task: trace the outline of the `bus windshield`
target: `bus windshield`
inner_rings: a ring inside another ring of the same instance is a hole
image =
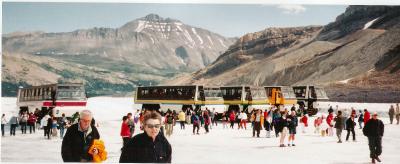
[[[67,99],[78,100],[82,100],[86,98],[85,93],[83,86],[58,86],[57,95],[57,99]]]

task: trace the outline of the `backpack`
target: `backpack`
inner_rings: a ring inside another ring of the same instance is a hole
[[[197,115],[193,117],[193,124],[199,124],[199,117]]]
[[[23,115],[21,118],[21,122],[26,123],[28,120],[28,116],[27,115]]]

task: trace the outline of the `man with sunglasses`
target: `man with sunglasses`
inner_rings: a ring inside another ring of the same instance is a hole
[[[119,162],[122,163],[171,163],[171,158],[172,150],[171,146],[168,141],[164,136],[160,134],[161,122],[161,115],[154,111],[150,111],[152,112],[147,112],[144,116],[144,133],[139,134],[130,139],[127,144],[123,147]]]
[[[381,155],[382,151],[382,139],[384,132],[384,125],[382,121],[376,118],[378,117],[377,113],[375,113],[372,115],[372,119],[371,119],[366,123],[364,128],[363,130],[363,134],[368,137],[369,146],[370,152],[370,158],[372,159],[372,163],[375,163],[375,160],[379,161],[377,162],[381,162],[381,161],[379,157]]]

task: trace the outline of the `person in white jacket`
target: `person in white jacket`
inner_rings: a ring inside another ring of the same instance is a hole
[[[238,129],[242,128],[243,130],[243,126],[246,131],[247,118],[248,119],[247,115],[243,110],[239,116],[240,121],[240,125]]]
[[[43,128],[44,132],[44,136],[46,137],[47,131],[46,132],[48,121],[49,117],[50,118],[49,114],[46,114],[41,120],[40,126],[42,130]]]
[[[322,116],[322,122],[320,126],[321,130],[321,136],[324,137],[326,136],[326,132],[329,126],[326,121],[326,118],[323,114]]]

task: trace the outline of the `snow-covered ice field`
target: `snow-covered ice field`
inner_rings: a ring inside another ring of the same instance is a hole
[[[261,138],[252,138],[252,130],[223,129],[221,124],[212,128],[209,134],[204,134],[204,127],[199,135],[192,135],[192,125],[187,125],[186,130],[181,130],[178,123],[174,128],[173,136],[168,139],[171,144],[173,149],[172,158],[172,163],[251,163],[255,162],[270,163],[368,163],[370,162],[367,138],[363,136],[361,130],[357,128],[356,132],[357,142],[345,142],[341,144],[336,143],[337,139],[336,136],[330,137],[321,137],[317,134],[313,134],[313,127],[307,128],[308,133],[303,134],[300,127],[297,128],[298,134],[296,137],[295,147],[288,147],[280,148],[278,138],[265,138],[265,131],[261,132]],[[16,136],[10,137],[8,127],[6,125],[6,136],[1,138],[1,162],[62,162],[61,153],[61,139],[46,140],[41,129],[34,134],[21,134],[19,127],[16,132]],[[113,163],[118,162],[120,154],[120,149],[122,145],[122,140],[119,135],[122,116],[129,112],[134,112],[141,106],[133,104],[132,98],[95,97],[88,100],[88,108],[94,112],[94,117],[99,124],[98,128],[102,139],[105,141],[108,154],[107,163]],[[381,158],[383,163],[391,163],[395,164],[400,163],[400,126],[388,124],[388,119],[385,115],[383,119],[385,126],[385,134],[383,138],[383,152]],[[391,104],[373,104],[339,103],[328,102],[319,104],[323,107],[329,104],[345,108],[355,107],[359,109],[367,108],[371,111],[379,111],[379,113],[386,113]],[[2,98],[1,106],[1,110],[8,118],[16,107],[16,98]],[[312,125],[314,117],[309,120],[309,124]],[[346,132],[344,130],[342,139],[345,139]],[[138,128],[135,133],[139,132]]]

